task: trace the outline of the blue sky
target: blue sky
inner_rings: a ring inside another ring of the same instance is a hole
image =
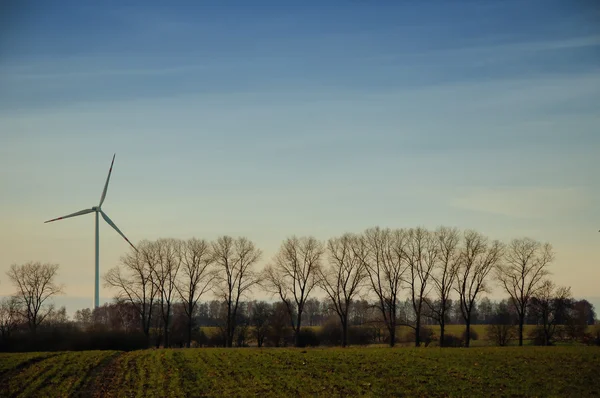
[[[558,256],[552,270],[558,283],[570,285],[577,296],[598,297],[600,220],[598,171],[600,167],[600,8],[591,1],[520,1],[170,2],[4,2],[0,11],[0,213],[0,269],[29,260],[58,262],[70,297],[93,297],[93,215],[46,225],[41,221],[97,204],[112,154],[117,153],[115,168],[104,209],[133,242],[165,236],[214,238],[222,234],[246,235],[265,251],[264,264],[286,236],[312,234],[322,239],[349,231],[357,232],[374,225],[398,227],[450,225],[476,229],[498,240],[526,236],[553,243]],[[101,271],[107,271],[128,247],[108,226],[101,226]],[[0,276],[0,294],[10,293],[10,286]]]

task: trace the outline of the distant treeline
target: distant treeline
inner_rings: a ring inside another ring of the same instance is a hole
[[[423,228],[389,229],[375,227],[358,234],[346,234],[322,242],[312,237],[291,237],[284,240],[279,251],[262,270],[255,269],[263,254],[248,238],[224,236],[212,242],[200,239],[143,241],[121,258],[121,264],[104,274],[105,285],[117,289],[114,303],[93,310],[78,310],[73,320],[67,319],[64,309],[58,311],[48,305],[52,296],[62,293],[62,287],[54,283],[59,265],[35,263],[13,265],[7,274],[18,292],[13,297],[3,300],[0,306],[1,349],[10,351],[76,349],[135,349],[148,347],[197,346],[290,346],[387,344],[393,346],[404,338],[397,335],[399,327],[409,328],[415,347],[434,343],[443,346],[468,346],[475,337],[473,325],[486,324],[486,336],[495,344],[504,345],[515,339],[520,346],[527,337],[535,344],[549,345],[565,339],[594,345],[600,338],[600,332],[589,328],[595,321],[594,308],[588,301],[573,299],[569,288],[557,286],[550,280],[548,268],[554,257],[551,245],[527,238],[515,239],[506,244],[471,230],[461,232],[454,228],[442,227],[432,231]],[[494,303],[481,295],[495,282],[509,297]],[[277,300],[273,303],[246,300],[252,291],[268,292]],[[465,325],[460,336],[447,333],[447,325]],[[210,301],[202,300],[210,291],[218,299]],[[525,325],[532,325],[529,336],[525,336]],[[317,290],[326,298],[315,299]]]
[[[140,318],[135,308],[129,303],[119,301],[114,303],[106,304],[95,310],[87,309],[78,310],[72,319],[67,318],[65,307],[52,311],[33,336],[25,322],[18,325],[7,334],[1,334],[0,351],[27,351],[86,350],[106,349],[117,350],[131,350],[164,346],[162,318],[157,315],[152,323],[149,336],[145,335],[140,327]],[[281,347],[295,346],[295,340],[285,305],[281,302],[249,301],[240,303],[237,317],[234,347],[254,346]],[[342,344],[342,332],[337,315],[326,302],[313,298],[307,300],[303,320],[304,326],[300,332],[299,346],[334,346]],[[473,325],[485,325],[485,337],[491,345],[508,345],[517,337],[516,317],[507,299],[497,302],[484,298],[475,307]],[[598,333],[600,329],[590,331],[589,325],[594,325],[594,307],[585,300],[568,302],[569,310],[560,315],[549,342],[577,342],[591,344],[600,344]],[[194,314],[191,347],[226,347],[225,318],[226,310],[222,302],[214,300],[198,304]],[[348,340],[348,345],[389,344],[389,334],[372,303],[359,299],[353,307],[350,317]],[[181,303],[174,303],[172,310],[170,333],[170,347],[183,347],[187,345],[187,316]],[[426,316],[421,331],[422,345],[438,345],[439,327],[433,318]],[[543,331],[536,315],[531,311],[525,323],[532,326],[528,337],[534,344],[545,345]],[[415,317],[407,300],[400,307],[398,325],[411,325],[407,321]],[[459,347],[464,345],[465,336],[463,332],[457,334],[446,333],[444,345]],[[457,307],[453,305],[447,325],[465,325]],[[414,329],[410,333],[396,336],[396,343],[408,343],[414,340]],[[473,337],[481,339],[476,332],[480,327],[471,331]],[[159,313],[158,303],[152,312]]]

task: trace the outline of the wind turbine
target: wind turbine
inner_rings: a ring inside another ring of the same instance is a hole
[[[46,221],[44,222],[46,223],[95,212],[95,293],[94,304],[95,308],[99,308],[99,213],[107,223],[113,228],[137,251],[135,247],[104,212],[102,211],[101,207],[105,199],[114,161],[116,154],[114,154],[101,198],[99,204],[89,209],[85,209],[65,216]]]

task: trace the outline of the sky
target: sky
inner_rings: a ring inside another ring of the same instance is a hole
[[[132,242],[162,237],[214,239],[222,235],[247,236],[264,252],[259,268],[269,261],[283,240],[292,235],[327,238],[376,226],[436,228],[441,225],[475,229],[495,240],[529,237],[553,244],[557,258],[549,268],[556,283],[570,286],[575,297],[591,299],[600,311],[600,177],[600,6],[594,1],[515,0],[497,1],[246,1],[192,2],[116,1],[90,2],[4,1],[0,12],[0,296],[14,292],[5,274],[11,264],[33,261],[60,263],[58,281],[65,284],[65,295],[56,301],[71,310],[92,306],[94,273],[94,214],[43,225],[43,221],[97,205],[114,152],[117,156],[103,209]],[[100,223],[100,273],[118,264],[129,245],[105,223]],[[114,292],[102,287],[101,298],[109,301]],[[498,288],[489,295],[504,297]]]

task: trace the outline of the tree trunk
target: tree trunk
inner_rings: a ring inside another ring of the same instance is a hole
[[[550,344],[550,328],[548,322],[548,317],[544,315],[542,320],[543,324],[544,338],[544,344],[545,346],[549,346]]]
[[[465,347],[470,347],[470,341],[471,337],[470,332],[470,326],[471,322],[470,315],[466,321],[466,332]]]
[[[165,320],[164,331],[164,348],[168,348],[169,346],[169,330],[170,310],[170,305],[168,305],[167,308],[167,314],[164,320]]]
[[[390,336],[390,340],[389,344],[391,348],[395,346],[396,334],[396,306],[395,297],[390,306],[389,317],[389,327],[388,327]]]
[[[152,318],[152,312],[150,307],[149,309],[146,316],[142,316],[143,330],[148,340],[149,343],[150,341],[150,333]]]
[[[232,347],[233,339],[232,325],[231,312],[231,302],[228,302],[227,316],[226,327],[226,337],[225,346],[229,348],[230,347]]]
[[[525,315],[523,311],[520,315],[519,313],[519,346],[522,346],[523,344],[523,337],[524,319]]]
[[[445,323],[442,319],[440,322],[440,330],[439,345],[440,347],[444,347],[445,333]]]
[[[416,319],[415,328],[415,347],[420,347],[421,339],[420,332],[421,328],[420,315],[417,315]]]
[[[342,347],[347,347],[348,343],[348,323],[347,319],[348,317],[347,312],[342,318]]]
[[[144,334],[146,337],[147,339],[149,336],[149,330],[146,326],[146,318],[144,314],[142,312],[141,316],[141,320],[142,330]]]
[[[169,338],[168,321],[168,317],[165,322],[164,331],[164,348],[168,348],[169,346]]]
[[[299,347],[301,342],[300,341],[301,320],[302,311],[300,310],[299,310],[297,316],[295,332],[295,347]]]
[[[29,327],[33,335],[35,336],[37,332],[37,316],[33,315],[32,315],[29,321]]]
[[[190,318],[188,321],[188,329],[187,344],[187,348],[191,348],[192,332],[193,327],[192,323],[192,319],[190,316]]]
[[[234,339],[233,332],[233,327],[230,320],[228,327],[226,339],[226,347],[230,348],[233,347],[233,337]]]
[[[389,344],[390,347],[394,347],[395,345],[396,334],[395,325],[394,325],[389,328],[390,339]]]

